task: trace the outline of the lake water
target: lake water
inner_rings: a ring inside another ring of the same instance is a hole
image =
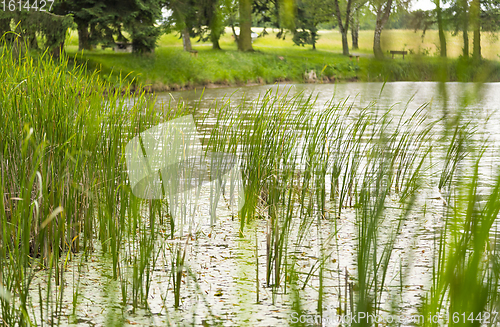
[[[254,101],[269,91],[277,93],[286,93],[291,96],[301,93],[305,95],[311,95],[317,99],[315,108],[321,111],[330,100],[336,103],[344,101],[359,108],[363,108],[375,102],[378,108],[384,109],[394,106],[401,109],[408,105],[409,113],[424,105],[428,105],[428,109],[433,118],[445,118],[457,113],[459,108],[464,108],[463,112],[465,120],[469,120],[481,127],[476,135],[489,136],[491,140],[496,141],[500,140],[500,133],[495,122],[499,122],[500,114],[498,110],[500,106],[500,83],[485,83],[481,84],[469,83],[405,82],[390,82],[388,83],[355,83],[333,84],[293,84],[253,86],[241,88],[220,88],[162,93],[157,94],[157,104],[183,101],[190,107],[194,107],[203,112],[229,100],[234,107],[240,105],[242,101],[250,102]]]

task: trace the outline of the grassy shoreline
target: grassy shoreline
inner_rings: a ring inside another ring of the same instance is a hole
[[[383,60],[377,60],[371,56],[368,47],[368,35],[363,35],[359,50],[353,51],[354,57],[351,58],[341,55],[335,45],[337,36],[333,33],[325,34],[320,40],[317,52],[305,47],[294,46],[290,40],[278,40],[272,34],[256,40],[254,44],[255,53],[242,53],[237,51],[234,42],[227,33],[221,40],[222,51],[212,50],[210,44],[193,41],[194,48],[198,51],[196,56],[183,51],[179,40],[172,34],[161,36],[155,53],[141,56],[128,53],[116,53],[110,50],[77,51],[77,38],[74,34],[68,38],[66,50],[70,58],[78,64],[86,64],[88,72],[97,71],[104,80],[117,86],[122,78],[134,87],[153,92],[187,90],[202,87],[206,88],[282,83],[319,83],[391,81],[426,81],[495,82],[500,81],[500,63],[495,60],[487,59],[477,62],[459,57],[443,59],[439,57],[426,55],[412,49],[417,45],[402,44],[406,31],[388,31],[394,34],[394,45],[386,42],[385,49],[408,49],[410,54],[403,58],[391,59],[389,55]],[[315,78],[309,78],[310,72],[314,70]]]
[[[322,52],[306,52],[294,49],[288,50],[286,54],[278,50],[268,51],[259,50],[252,53],[241,53],[234,50],[217,51],[197,47],[198,55],[195,57],[179,48],[158,48],[154,54],[142,56],[131,54],[117,54],[100,51],[72,54],[72,58],[78,63],[85,63],[89,71],[98,70],[102,78],[114,84],[123,76],[135,86],[142,85],[147,89],[154,91],[170,91],[191,89],[197,87],[219,87],[262,84],[270,84],[278,82],[306,82],[305,74],[314,71],[317,76],[311,82],[329,82],[358,80],[359,64],[345,57]]]
[[[380,61],[373,58],[360,57],[359,61],[339,55],[326,55],[320,52],[315,53],[309,52],[307,57],[301,57],[296,54],[283,54],[268,52],[240,53],[236,51],[217,52],[210,50],[199,50],[197,58],[179,49],[161,54],[162,48],[155,54],[141,57],[131,54],[122,54],[80,53],[71,57],[79,64],[86,64],[89,74],[96,70],[104,80],[118,86],[121,79],[131,83],[133,88],[141,88],[149,92],[154,92],[188,90],[201,87],[212,88],[236,86],[246,86],[279,83],[327,83],[350,82],[420,81],[496,82],[500,81],[500,62],[485,60],[479,62],[463,59],[449,59],[416,57],[409,59],[387,59]],[[314,71],[315,77],[309,78],[310,71]]]

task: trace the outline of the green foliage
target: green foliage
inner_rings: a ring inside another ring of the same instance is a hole
[[[172,15],[168,17],[164,24],[167,32],[175,31],[180,32],[186,28],[191,37],[198,37],[200,41],[211,41],[214,49],[220,49],[219,41],[220,37],[224,32],[224,29],[229,20],[229,18],[234,9],[234,4],[227,0],[192,0],[188,1],[170,0],[163,3],[165,7],[172,11]]]
[[[316,42],[319,37],[317,34],[317,30],[314,28],[310,29],[312,30],[307,30],[297,31],[293,34],[293,38],[292,39],[295,44],[301,46],[308,44],[314,45]]]
[[[106,3],[102,1],[92,0],[65,0],[54,3],[54,12],[60,14],[71,14],[73,17],[79,33],[79,46],[80,50],[90,50],[92,46],[95,46],[99,43],[113,43],[113,31],[108,24],[113,16],[111,15],[107,15],[106,8]]]
[[[57,299],[62,299],[64,287],[53,287],[61,284],[68,259],[75,252],[81,252],[86,256],[93,252],[96,239],[101,242],[103,253],[112,253],[114,276],[117,276],[118,255],[124,228],[124,218],[130,195],[122,149],[136,126],[147,128],[158,121],[151,103],[139,94],[132,106],[121,96],[121,91],[111,88],[96,74],[87,76],[84,66],[72,66],[64,57],[54,62],[50,56],[34,57],[28,53],[14,54],[11,47],[0,46],[0,78],[3,82],[0,87],[0,106],[2,110],[0,153],[0,226],[0,309],[3,324],[24,326],[32,324],[30,304],[36,293],[30,289],[34,274],[42,268],[47,277],[46,291],[39,289],[40,305],[44,310],[41,319],[57,319],[60,308],[58,300],[54,302],[53,291]],[[12,297],[5,301],[4,286]]]
[[[165,7],[172,11],[172,15],[168,17],[168,18],[165,22],[167,32],[174,30],[181,32],[184,28],[188,28],[190,35],[194,36],[200,32],[194,29],[198,27],[197,20],[201,7],[200,1],[194,0],[183,1],[181,0],[168,0],[163,3],[165,3]]]
[[[479,62],[466,58],[462,58],[444,61],[439,58],[427,57],[416,57],[403,60],[396,60],[388,59],[383,61],[371,60],[361,65],[362,75],[369,81],[440,81],[445,80],[449,81],[472,82],[491,82],[500,81],[500,64],[497,62],[484,60]]]
[[[37,34],[41,35],[45,39],[44,48],[50,50],[54,55],[58,56],[66,37],[66,32],[73,24],[73,20],[71,16],[67,15],[63,16],[41,11],[24,11],[0,12],[0,20],[4,24],[0,28],[1,34],[10,30],[10,25],[15,26],[15,32],[22,36],[21,44],[26,45],[31,48],[37,49],[39,46],[37,40]]]
[[[314,50],[317,41],[319,37],[318,33],[318,25],[332,20],[333,12],[333,6],[331,0],[312,0],[308,1],[302,0],[297,0],[296,5],[296,10],[297,12],[293,26],[294,35],[293,38],[293,42],[297,45],[304,46],[306,43],[312,45]]]
[[[386,26],[387,29],[412,29],[409,25],[410,17],[412,16],[412,12],[411,12],[406,8],[402,6],[398,6],[393,12],[389,18],[389,19]]]
[[[155,49],[157,40],[161,32],[161,28],[154,25],[161,16],[161,0],[134,0],[133,3],[130,15],[124,19],[124,27],[131,35],[133,51],[137,53],[142,53],[151,52]]]
[[[387,314],[386,305],[394,303],[395,314],[409,308],[402,295],[416,295],[415,289],[395,288],[391,280],[397,254],[410,261],[422,251],[410,242],[422,239],[421,230],[411,232],[414,221],[429,222],[417,199],[426,183],[439,183],[439,174],[448,193],[446,205],[434,207],[440,211],[438,226],[427,241],[431,246],[431,284],[418,292],[426,296],[420,303],[426,316],[448,310],[452,320],[455,314],[494,312],[498,303],[499,269],[496,224],[500,210],[500,175],[480,166],[484,153],[459,111],[458,117],[442,117],[424,106],[412,112],[370,106],[365,109],[331,101],[318,108],[312,96],[282,92],[280,88],[273,88],[257,100],[232,107],[230,101],[214,102],[201,123],[209,127],[206,145],[213,150],[241,155],[246,201],[239,229],[228,232],[228,244],[236,233],[265,236],[266,256],[259,267],[266,272],[269,297],[295,314],[323,313],[324,300],[338,275],[337,314]],[[158,276],[163,273],[171,288],[159,294],[165,307],[181,307],[180,318],[164,314],[171,324],[189,323],[183,305],[185,291],[194,283],[195,300],[206,299],[197,282],[208,270],[222,267],[194,265],[191,271],[188,242],[204,236],[191,232],[184,242],[177,238],[166,242],[165,203],[157,200],[146,203],[131,194],[122,149],[133,136],[182,112],[183,108],[156,108],[142,93],[123,98],[121,86],[111,87],[95,72],[83,66],[72,66],[66,60],[14,55],[9,47],[0,47],[0,106],[2,110],[0,153],[0,309],[4,325],[66,324],[64,288],[72,284],[66,275],[74,252],[82,252],[80,278],[95,284],[91,261],[99,260],[98,270],[104,283],[109,323],[124,324],[139,307],[147,309]],[[166,71],[194,79],[208,76],[241,79],[287,73],[292,77],[300,76],[304,69],[317,69],[326,75],[357,71],[357,63],[341,56],[295,48],[257,53],[226,52],[203,50],[196,58],[177,49],[162,49],[140,61],[132,54],[106,54],[107,68],[133,65],[157,78]],[[394,71],[394,77],[417,72],[453,75],[469,66],[480,73],[498,71],[498,64],[459,60],[446,62],[434,57],[422,62],[397,60],[377,61],[361,58],[360,66],[379,66],[368,72]],[[253,263],[238,250],[233,260],[253,268]],[[341,230],[354,246],[341,253],[338,246],[345,242]],[[45,289],[33,287],[34,278],[46,279]],[[116,291],[111,282],[121,287],[121,301],[115,301]],[[400,240],[410,247],[411,252],[401,251]],[[240,318],[238,313],[230,317],[220,316],[219,321]],[[108,277],[105,265],[108,257],[112,273]],[[76,290],[73,300],[75,313],[79,295]],[[97,60],[95,54],[86,53],[84,58]],[[254,262],[259,270],[258,245]],[[272,300],[263,299],[257,311]],[[165,258],[160,258],[159,246],[163,246]],[[345,293],[341,278],[345,266]],[[332,258],[333,248],[337,245],[337,257]],[[31,319],[39,313],[41,322]],[[306,325],[299,320],[288,324]],[[443,153],[437,140],[442,139]]]
[[[163,28],[155,26],[157,22],[161,17],[162,0],[128,0],[124,1],[108,0],[103,1],[91,0],[65,0],[57,3],[54,7],[54,11],[61,14],[73,14],[79,35],[79,48],[88,50],[100,43],[112,45],[116,42],[114,41],[125,42],[129,41],[122,33],[127,31],[130,36],[134,53],[152,52],[156,46],[156,42]]]
[[[281,28],[280,15],[280,0],[253,0],[253,26],[266,27]]]

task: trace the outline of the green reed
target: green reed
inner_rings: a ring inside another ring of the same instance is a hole
[[[500,271],[498,263],[497,228],[496,223],[500,210],[500,174],[496,171],[492,177],[494,182],[483,183],[481,171],[481,161],[485,153],[491,151],[485,142],[478,150],[474,147],[457,146],[462,141],[456,141],[449,145],[448,153],[455,153],[452,157],[452,164],[457,170],[453,172],[454,184],[447,180],[449,191],[447,205],[443,210],[445,224],[434,240],[434,257],[431,287],[422,306],[421,312],[426,316],[438,316],[450,325],[473,326],[494,325],[499,302],[498,293]],[[426,321],[423,325],[430,326],[439,325],[434,321]],[[466,128],[468,124],[458,121],[457,125],[461,129]],[[446,163],[442,170],[448,169]],[[464,158],[471,159],[465,162]]]
[[[353,106],[347,105],[347,101],[337,104],[330,103],[318,114],[313,109],[314,99],[268,92],[262,99],[242,106],[235,112],[227,109],[217,120],[217,125],[212,131],[210,140],[212,147],[224,150],[229,139],[233,153],[240,152],[245,159],[242,163],[246,202],[241,217],[241,227],[256,212],[267,221],[267,246],[266,279],[268,287],[272,287],[275,294],[283,279],[285,292],[295,280],[291,274],[296,273],[297,256],[288,253],[289,243],[296,242],[295,252],[299,251],[312,226],[316,224],[319,232],[324,226],[330,230],[329,237],[323,238],[318,231],[320,258],[309,270],[301,273],[304,277],[302,290],[314,279],[319,281],[317,313],[322,314],[323,306],[323,288],[325,261],[333,255],[327,248],[339,228],[337,219],[323,221],[333,209],[335,219],[340,216],[345,206],[354,206],[356,210],[358,268],[356,302],[354,307],[352,287],[349,293],[351,312],[379,312],[382,294],[393,248],[402,226],[414,206],[416,193],[421,187],[421,175],[427,171],[426,160],[430,150],[427,146],[435,122],[430,122],[424,113],[425,106],[420,108],[410,116],[405,116],[406,110],[394,123],[389,110],[380,117],[369,107],[354,113]],[[388,223],[386,199],[394,194],[399,199],[401,207],[395,226],[386,233],[380,234],[381,225]],[[237,125],[244,115],[251,117],[249,125]]]
[[[131,105],[123,97],[120,90],[110,88],[95,74],[88,76],[84,66],[72,66],[65,57],[55,61],[46,54],[39,57],[25,53],[15,54],[5,45],[0,51],[1,71],[0,103],[4,123],[0,128],[0,155],[1,177],[0,221],[2,228],[0,239],[0,280],[9,300],[2,297],[0,310],[5,323],[11,325],[29,323],[31,314],[29,287],[36,271],[43,269],[47,271],[48,281],[45,303],[40,305],[43,321],[47,317],[60,315],[64,290],[64,260],[60,263],[61,256],[71,260],[71,253],[83,250],[86,255],[94,251],[96,239],[100,241],[103,252],[111,252],[113,260],[113,274],[116,279],[123,228],[127,225],[125,201],[131,195],[124,187],[127,183],[122,148],[138,129],[144,129],[159,121],[146,97],[139,94]],[[51,301],[53,290],[56,295]]]

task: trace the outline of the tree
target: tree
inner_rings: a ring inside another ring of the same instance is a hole
[[[415,34],[418,30],[422,30],[422,43],[426,32],[431,26],[435,24],[434,11],[430,10],[425,11],[421,10],[417,10],[410,13],[408,25],[411,29],[414,29]]]
[[[480,4],[480,0],[472,0],[470,7],[470,14],[471,26],[473,30],[473,58],[477,60],[481,59],[480,31],[481,29],[480,11],[481,12]]]
[[[381,38],[381,34],[384,26],[387,22],[389,18],[393,4],[393,0],[372,0],[372,6],[374,7],[376,15],[376,21],[374,34],[374,38],[373,49],[375,57],[380,59],[384,56],[382,51],[380,42]]]
[[[481,29],[484,31],[498,31],[500,27],[500,0],[484,0],[481,4]]]
[[[184,50],[191,51],[192,49],[190,38],[197,37],[201,41],[211,40],[213,49],[220,50],[219,40],[224,31],[226,24],[234,25],[233,18],[237,12],[235,8],[235,4],[233,0],[169,0],[164,2],[165,8],[169,9],[172,13],[165,23],[168,32],[173,29],[180,32],[183,42]]]
[[[440,44],[440,53],[441,57],[447,57],[446,40],[444,32],[444,25],[442,16],[441,1],[442,0],[434,0],[434,4],[436,5],[436,9],[435,9],[437,21],[439,38]]]
[[[319,24],[331,20],[333,13],[331,0],[298,0],[296,9],[295,22],[292,26],[293,38],[294,43],[298,45],[311,44],[314,51],[316,48],[315,43],[319,37],[318,32],[317,34]]]
[[[220,1],[216,0],[208,0],[207,3],[205,14],[208,26],[210,30],[210,39],[212,43],[212,48],[216,50],[220,50],[221,48],[219,42],[219,40],[223,32],[225,27],[224,20],[222,13],[220,9]]]
[[[73,23],[72,17],[67,15],[57,15],[53,13],[45,11],[33,11],[22,10],[22,11],[0,12],[0,20],[4,24],[3,28],[10,30],[10,25],[16,26],[14,32],[20,35],[21,39],[16,43],[20,46],[26,46],[32,49],[38,49],[39,45],[37,39],[37,34],[42,36],[44,40],[43,47],[50,52],[53,56],[58,57],[63,48],[67,30]]]
[[[71,14],[74,18],[77,27],[79,38],[79,50],[89,50],[98,43],[113,44],[117,41],[124,42],[128,42],[127,38],[123,35],[122,31],[126,31],[130,34],[133,51],[137,53],[149,52],[153,51],[156,46],[156,42],[161,32],[161,28],[155,26],[157,22],[161,17],[161,0],[106,0],[102,1],[94,0],[63,0],[54,4],[55,12],[62,14]]]
[[[359,14],[360,16],[359,10],[355,10],[355,11],[352,16],[351,27],[352,48],[353,49],[359,49],[358,41],[359,37],[359,27],[360,29]]]
[[[239,0],[239,11],[240,19],[239,17],[240,33],[238,39],[238,50],[243,51],[253,51],[251,36],[252,12],[252,0]]]
[[[63,0],[54,4],[54,12],[58,14],[71,14],[74,18],[77,28],[79,43],[79,50],[90,50],[99,43],[110,44],[114,44],[116,40],[122,42],[129,41],[123,36],[122,30],[126,29],[124,25],[137,8],[132,1],[120,2],[113,0],[106,0],[102,1],[94,0]]]
[[[347,1],[339,4],[339,0],[334,0],[333,3],[335,9],[333,13],[337,19],[337,23],[342,37],[342,47],[344,55],[349,55],[348,39],[347,34],[349,30],[349,25],[351,25],[351,34],[352,38],[353,48],[357,49],[358,47],[359,16],[359,12],[364,5],[366,4],[367,0],[345,0]],[[344,4],[345,8],[346,9],[342,10],[341,5]]]
[[[463,43],[462,56],[466,59],[469,55],[469,39],[468,35],[469,25],[469,5],[468,0],[455,0],[447,10],[445,10],[446,16],[451,18],[449,20],[454,30],[452,35],[457,35],[461,30],[462,32]]]
[[[210,40],[212,43],[212,48],[215,50],[221,50],[219,40],[224,31],[226,24],[226,18],[232,8],[230,0],[199,0],[199,7],[196,14],[196,25],[195,32],[192,36],[199,36],[202,41]]]
[[[351,27],[352,49],[359,49],[358,41],[359,39],[359,31],[361,28],[368,29],[373,29],[374,27],[375,16],[370,10],[370,8],[366,5],[368,1],[367,0],[359,1],[359,0],[354,2],[354,4],[352,8],[351,23],[350,22]],[[368,26],[373,22],[373,27]],[[374,16],[372,21],[371,16]]]
[[[464,58],[468,58],[469,54],[469,43],[468,32],[469,28],[468,5],[468,1],[466,0],[461,0],[459,1],[460,5],[460,9],[461,13],[458,20],[462,22],[462,28],[463,42],[464,46],[463,47],[463,56]]]
[[[165,2],[165,6],[172,11],[172,14],[166,22],[169,29],[174,28],[181,33],[181,35],[183,42],[183,47],[185,51],[192,51],[192,47],[190,39],[196,25],[197,17],[197,13],[199,10],[199,4],[194,0],[171,0]]]
[[[339,4],[339,0],[334,0],[335,14],[338,24],[339,30],[341,34],[342,38],[342,43],[343,55],[349,56],[349,51],[347,37],[347,33],[349,30],[349,24],[352,18],[351,15],[351,7],[353,3],[353,0],[347,0],[346,5],[345,13],[342,15]],[[345,16],[345,21],[342,20],[342,16]]]
[[[280,18],[280,0],[253,0],[253,20],[260,26],[272,26],[270,27],[281,29]]]
[[[103,9],[105,5],[105,1],[89,0],[63,0],[54,4],[54,12],[61,15],[67,14],[71,14],[77,26],[79,45],[79,50],[91,50],[92,46],[92,38],[95,44],[101,40],[95,35],[91,35],[89,28],[92,23],[96,23],[100,15],[102,15]]]
[[[226,19],[226,24],[231,27],[233,35],[237,44],[239,43],[239,39],[238,34],[235,29],[235,25],[239,24],[238,23],[239,7],[239,3],[235,3],[234,1],[228,0],[227,1],[228,5],[226,9],[227,18]]]
[[[137,53],[145,53],[154,51],[157,40],[161,33],[161,28],[154,25],[161,17],[161,4],[160,0],[133,0],[129,2],[130,6],[129,14],[125,18],[123,24],[124,28],[130,33],[133,51]],[[123,6],[123,2],[113,1],[116,6],[113,6],[114,12],[121,10],[117,7]]]
[[[461,30],[463,35],[463,40],[464,44],[463,51],[463,57],[469,57],[469,39],[468,34],[470,25],[473,31],[473,50],[472,57],[477,60],[481,58],[481,31],[497,31],[500,26],[500,0],[472,0],[470,3],[466,0],[456,0],[450,8],[453,18],[455,33]]]

